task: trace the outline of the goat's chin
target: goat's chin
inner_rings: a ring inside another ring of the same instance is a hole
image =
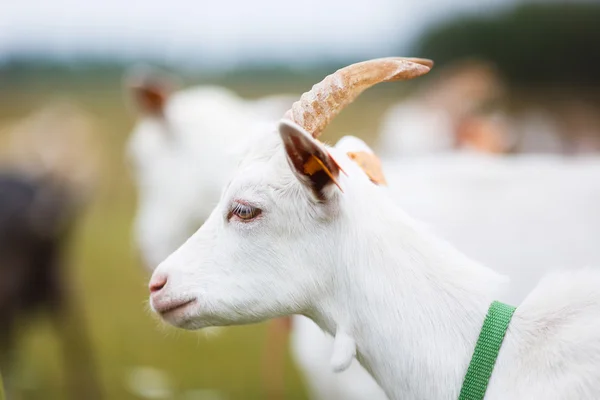
[[[185,319],[187,320],[178,321],[178,323],[174,323],[167,321],[168,322],[175,327],[187,330],[209,330],[216,327],[214,325],[208,324],[202,321],[197,320],[193,319]]]
[[[160,316],[163,321],[177,328],[188,330],[202,330],[209,333],[215,332],[229,324],[216,321],[215,319],[210,316],[202,315],[198,310],[194,310],[195,307],[190,307],[190,310],[181,310],[182,312],[177,311]]]
[[[258,323],[271,318],[270,316],[264,317],[258,315],[242,315],[235,309],[228,307],[220,307],[213,304],[204,303],[196,297],[194,300],[181,306],[165,312],[158,312],[154,306],[153,309],[160,317],[165,322],[177,328],[188,330],[202,330],[206,331],[219,329],[234,325],[242,325]]]
[[[169,321],[165,321],[174,326],[178,328],[193,331],[201,331],[208,336],[214,336],[218,335],[228,326],[231,324],[224,324],[214,323],[214,321],[205,320],[200,318],[191,318],[178,321],[175,323]]]
[[[193,317],[184,317],[169,315],[167,316],[161,316],[161,319],[166,323],[177,328],[189,330],[195,330],[200,329],[205,327],[204,325],[199,323],[195,321]]]
[[[198,324],[197,319],[197,314],[191,304],[190,305],[164,313],[154,311],[158,314],[158,315],[164,322],[177,328],[192,330],[200,329],[204,327],[202,324]]]

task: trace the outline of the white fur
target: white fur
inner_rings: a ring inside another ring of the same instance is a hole
[[[151,298],[152,305],[194,300],[191,304],[163,316],[169,322],[182,328],[196,329],[208,326],[251,323],[289,314],[306,314],[332,335],[340,329],[356,342],[359,360],[373,375],[392,399],[456,399],[484,317],[491,300],[501,298],[507,279],[467,258],[404,213],[382,188],[376,187],[342,152],[329,150],[347,174],[338,177],[343,193],[332,184],[326,189],[326,202],[318,202],[290,169],[277,134],[271,131],[259,139],[246,156],[205,224],[155,270],[154,276],[168,276],[168,284]],[[487,399],[523,398],[595,398],[600,388],[600,316],[600,272],[586,270],[547,277],[529,295],[516,312],[508,332],[486,395]],[[249,223],[226,218],[234,202],[249,202],[262,210],[262,215]]]
[[[546,272],[557,269],[600,266],[600,248],[597,244],[600,232],[600,158],[565,158],[553,156],[530,156],[494,157],[461,154],[423,158],[419,160],[397,160],[384,163],[389,184],[389,193],[407,213],[424,222],[440,236],[444,237],[471,257],[511,277],[512,284],[505,300],[514,303],[519,303]]]
[[[338,326],[336,330],[333,346],[333,350],[331,360],[331,365],[334,372],[341,372],[348,369],[356,355],[356,344],[353,338],[340,327]]]

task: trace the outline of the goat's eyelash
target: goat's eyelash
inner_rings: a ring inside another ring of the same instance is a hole
[[[250,205],[237,202],[234,202],[228,216],[228,220],[235,216],[238,219],[244,222],[250,221],[260,215],[262,211],[259,209]]]

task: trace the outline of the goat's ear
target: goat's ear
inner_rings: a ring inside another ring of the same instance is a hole
[[[344,136],[336,143],[335,148],[347,154],[348,157],[358,165],[374,184],[382,186],[387,186],[387,184],[382,168],[380,159],[375,154],[373,151],[365,142],[358,138],[353,136]]]
[[[340,167],[331,156],[325,147],[301,127],[289,120],[281,120],[279,126],[279,132],[283,141],[289,163],[299,180],[314,192],[319,200],[326,200],[325,190],[332,184],[339,186],[337,181],[340,171]]]
[[[124,80],[124,85],[137,110],[143,114],[157,116],[162,116],[167,102],[170,95],[178,85],[176,79],[166,73],[147,67],[140,67],[138,66],[127,73]]]

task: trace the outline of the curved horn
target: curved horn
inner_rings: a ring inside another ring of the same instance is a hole
[[[425,59],[392,57],[388,58],[375,59],[358,63],[345,67],[328,76],[312,87],[310,91],[303,94],[299,100],[293,104],[291,109],[286,112],[284,118],[289,119],[301,126],[314,137],[318,137],[331,121],[342,109],[353,101],[365,90],[377,83],[413,79],[429,72],[434,62]]]

